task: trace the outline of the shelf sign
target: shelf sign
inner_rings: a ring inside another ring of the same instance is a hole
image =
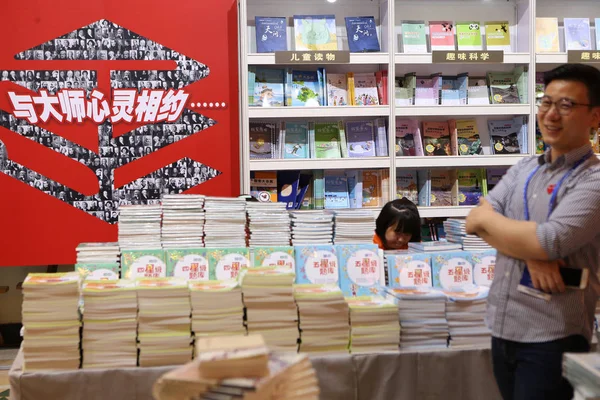
[[[350,51],[275,51],[275,64],[312,64],[316,63],[323,64],[341,64],[350,62]]]
[[[600,51],[580,50],[568,50],[567,55],[569,63],[600,63]]]
[[[432,62],[435,63],[502,63],[504,60],[504,52],[500,50],[480,50],[476,51],[432,51]]]

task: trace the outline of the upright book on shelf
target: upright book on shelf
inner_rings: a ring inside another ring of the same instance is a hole
[[[268,53],[278,51],[283,51],[287,50],[286,17],[266,17],[256,16],[255,19],[257,53]]]
[[[396,156],[423,156],[423,146],[421,138],[421,134],[418,121],[410,119],[396,119],[396,141],[395,152]]]
[[[429,31],[431,47],[431,51],[448,50],[455,50],[455,46],[454,25],[452,21],[429,21]]]
[[[402,41],[404,53],[427,53],[427,44],[426,25],[425,21],[402,21],[401,25],[402,33]]]
[[[479,21],[467,21],[465,22],[456,22],[456,30],[457,42],[458,50],[483,50],[481,32],[480,25]]]
[[[536,42],[536,53],[553,52],[560,52],[559,41],[558,18],[542,18],[538,17],[536,20],[535,32]]]
[[[337,41],[335,15],[294,15],[295,50],[338,50]]]
[[[590,25],[589,18],[564,18],[563,23],[564,21],[565,46],[566,50],[592,50],[591,40]]]
[[[510,25],[508,21],[489,21],[485,22],[486,46],[487,50],[501,50],[505,52],[511,52],[510,29]]]
[[[372,16],[364,16],[362,17],[346,17],[345,19],[348,42],[350,52],[380,52],[380,47],[377,34],[375,18]]]

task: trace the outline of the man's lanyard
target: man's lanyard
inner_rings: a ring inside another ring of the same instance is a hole
[[[563,176],[558,182],[555,186],[552,192],[549,204],[548,213],[548,220],[556,204],[557,196],[562,184],[574,171],[576,169],[595,153],[590,151],[575,163]],[[540,169],[541,165],[538,165],[529,175],[525,183],[523,195],[524,199],[524,216],[526,221],[530,221],[530,218],[527,193],[530,182],[538,170]]]

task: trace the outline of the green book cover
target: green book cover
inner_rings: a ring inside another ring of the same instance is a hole
[[[125,279],[129,279],[157,277],[166,277],[166,270],[165,255],[163,249],[153,249],[125,250],[123,249],[121,253],[121,260],[122,270]]]
[[[464,120],[457,120],[456,123],[458,150],[458,155],[479,155],[483,154],[483,149],[481,139],[478,130],[477,124],[475,119],[468,119]]]
[[[463,22],[456,22],[456,29],[458,50],[482,50],[482,39],[481,34],[480,25],[478,21],[467,21]]]
[[[252,258],[253,261],[252,266],[257,267],[263,266],[286,267],[295,270],[294,248],[291,246],[286,246],[264,247],[253,247],[252,250],[253,255]]]
[[[75,271],[79,272],[83,276],[87,279],[94,280],[112,280],[119,279],[120,273],[120,264],[116,263],[79,263],[75,265]]]
[[[209,267],[209,272],[210,280],[224,280],[237,279],[240,272],[250,266],[250,256],[249,249],[245,247],[241,247],[237,248],[208,248],[206,249],[208,257]]]
[[[315,139],[316,158],[341,158],[341,148],[340,141],[341,143],[340,131],[342,126],[342,122],[325,122],[323,123],[314,123],[315,131],[314,135]]]
[[[511,50],[509,25],[508,21],[495,21],[491,22],[485,22],[486,42],[487,50],[502,50],[506,52],[510,52]]]
[[[187,248],[183,249],[166,249],[165,253],[167,268],[166,276],[170,277],[172,276],[191,280],[201,280],[205,281],[209,280],[209,265],[208,261],[207,250],[204,248],[194,249]]]
[[[401,26],[402,32],[403,49],[404,53],[427,53],[426,30],[424,21],[403,21]]]

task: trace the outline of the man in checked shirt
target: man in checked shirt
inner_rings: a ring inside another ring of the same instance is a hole
[[[476,234],[498,250],[495,274],[488,300],[487,320],[492,332],[492,353],[494,374],[504,400],[572,399],[573,389],[562,376],[562,356],[564,352],[588,352],[593,331],[594,311],[600,293],[599,270],[600,240],[600,160],[593,154],[590,143],[590,131],[600,125],[600,71],[590,66],[573,64],[558,67],[544,74],[545,94],[538,102],[537,122],[545,143],[551,148],[543,155],[524,159],[511,168],[486,199],[470,212],[466,222],[467,232]],[[589,281],[584,289],[566,289],[559,270],[560,266],[589,270]],[[527,266],[534,287],[552,294],[549,301],[520,292],[516,289]]]

